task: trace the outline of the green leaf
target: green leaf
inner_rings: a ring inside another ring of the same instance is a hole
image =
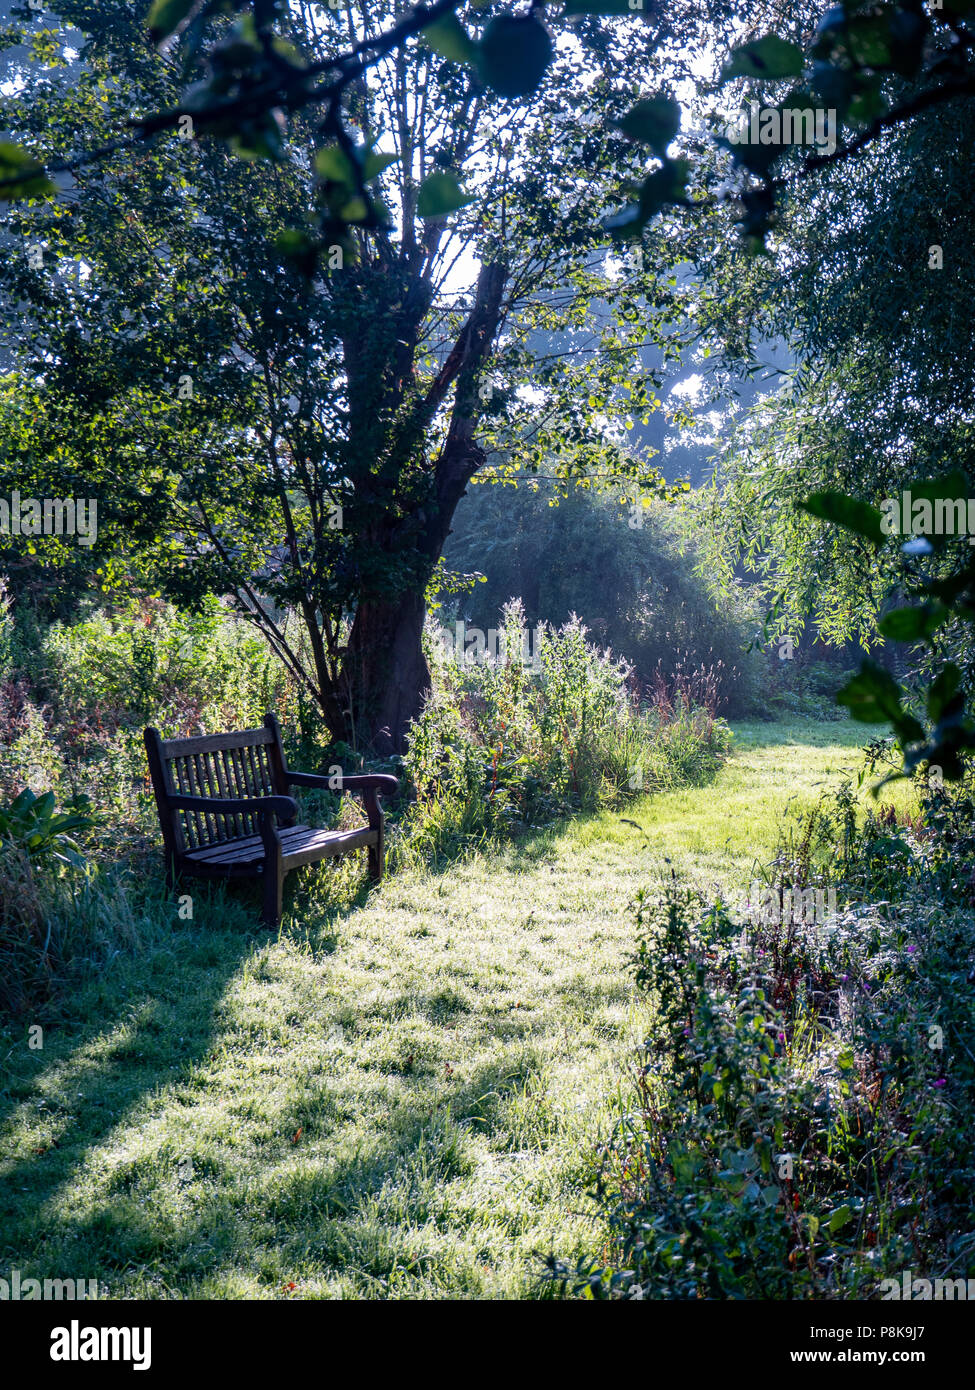
[[[881,523],[882,515],[877,508],[839,492],[827,490],[813,494],[804,501],[797,504],[799,509],[817,518],[837,524],[862,536],[879,548],[883,543],[885,538]]]
[[[56,192],[56,187],[43,171],[43,166],[25,149],[10,142],[0,140],[0,180],[17,179],[16,183],[0,190],[0,199],[10,201],[32,198],[52,198]]]
[[[279,254],[290,259],[311,265],[318,252],[318,243],[311,237],[309,233],[299,228],[286,228],[277,234],[274,240],[274,245]]]
[[[363,161],[363,178],[368,181],[374,178],[391,165],[399,160],[399,155],[395,153],[369,153]]]
[[[926,703],[929,716],[935,723],[939,723],[946,708],[961,688],[962,678],[960,669],[953,663],[947,663],[943,668],[929,689]]]
[[[889,65],[891,57],[890,15],[858,16],[848,20],[844,36],[845,46],[855,64],[871,67],[883,67]]]
[[[909,489],[912,499],[923,499],[933,502],[946,499],[967,498],[968,492],[968,482],[964,475],[956,470],[933,479],[911,483]]]
[[[900,702],[900,688],[889,672],[869,659],[862,663],[860,672],[849,681],[836,695],[837,703],[846,706],[855,720],[867,723],[894,722],[904,717]]]
[[[153,42],[157,44],[174,33],[194,7],[196,0],[154,0],[147,17],[147,25]]]
[[[801,75],[804,62],[802,50],[794,43],[784,40],[773,33],[763,38],[741,46],[733,50],[730,60],[723,69],[720,78],[722,82],[741,77],[773,79],[795,78]]]
[[[640,214],[644,221],[648,220],[666,205],[680,201],[686,196],[686,185],[690,170],[690,164],[684,160],[666,160],[662,168],[649,175],[642,185],[640,193]]]
[[[684,201],[686,196],[686,183],[689,172],[689,164],[683,160],[665,160],[663,166],[649,175],[640,186],[638,201],[628,205],[619,212],[604,219],[602,225],[608,231],[626,236],[633,236],[666,205]]]
[[[869,85],[869,81],[854,71],[840,68],[829,63],[820,61],[813,63],[809,83],[812,90],[822,104],[828,108],[836,110],[838,120],[842,121],[848,112],[854,99]]]
[[[502,15],[490,19],[478,48],[477,66],[484,81],[502,96],[513,98],[532,94],[544,76],[554,51],[551,37],[546,27],[533,15]]]
[[[835,1234],[848,1224],[852,1219],[853,1215],[848,1205],[843,1205],[835,1210],[830,1216],[827,1225],[831,1235]]]
[[[635,105],[615,124],[629,138],[649,145],[655,154],[664,158],[668,146],[676,136],[680,127],[681,115],[679,104],[672,98],[664,96],[656,96],[642,100]]]
[[[441,56],[453,62],[473,64],[477,57],[477,48],[455,14],[451,13],[421,30],[421,36],[430,48]]]
[[[866,125],[883,116],[888,111],[888,104],[882,92],[882,79],[875,77],[865,80],[863,87],[850,101],[847,113],[848,120]]]
[[[417,213],[422,218],[431,218],[445,215],[465,206],[473,201],[472,196],[465,192],[454,175],[446,173],[436,173],[429,176],[420,187],[417,203]]]
[[[315,170],[322,179],[344,185],[351,188],[355,188],[355,172],[350,160],[344,151],[336,144],[325,147],[315,152],[313,163]]]
[[[919,607],[908,607],[896,609],[885,615],[878,624],[881,633],[893,640],[903,642],[912,642],[925,640],[948,619],[949,613],[945,607],[926,603]]]
[[[340,207],[339,216],[342,220],[353,223],[364,221],[369,217],[369,206],[361,196],[356,195]]]

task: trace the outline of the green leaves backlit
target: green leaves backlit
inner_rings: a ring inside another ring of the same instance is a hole
[[[27,151],[20,146],[6,141],[0,141],[0,199],[8,201],[31,199],[46,199],[55,195],[55,186],[45,173],[42,165]]]
[[[757,79],[786,79],[799,77],[803,71],[804,59],[802,50],[795,44],[771,34],[761,39],[741,46],[733,50],[729,61],[722,71],[721,78],[723,82],[742,77]]]
[[[462,208],[472,201],[472,197],[462,189],[455,175],[444,172],[433,174],[426,179],[420,188],[417,204],[417,212],[420,217],[425,219],[443,216]]]

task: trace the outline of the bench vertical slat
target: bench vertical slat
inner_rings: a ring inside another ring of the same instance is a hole
[[[270,787],[268,783],[265,763],[266,751],[262,748],[255,748],[255,753],[256,771],[261,795],[270,794]]]
[[[241,790],[242,797],[248,797],[252,795],[246,756],[246,748],[234,749],[234,759],[237,767]]]
[[[204,756],[209,783],[213,789],[213,795],[218,798],[222,795],[221,786],[219,756],[214,752]],[[236,827],[234,818],[227,815],[221,815],[219,819],[221,827],[221,840],[228,840],[236,837]]]
[[[207,789],[206,794],[216,799],[220,797],[219,785],[216,779],[213,755],[203,751],[200,755],[200,767]],[[231,832],[227,818],[221,814],[213,814],[214,842],[221,842],[230,838]]]
[[[212,795],[206,776],[206,755],[194,754],[192,759],[195,778],[200,796],[207,797]],[[219,840],[219,825],[218,818],[211,813],[206,813],[204,819],[208,843],[214,843]]]
[[[188,755],[184,760],[188,785],[190,790],[189,794],[196,796],[205,795],[198,782],[193,755]],[[209,826],[206,816],[197,811],[195,815],[198,844],[204,847],[210,839]]]
[[[234,790],[234,796],[243,797],[247,791],[242,781],[238,759],[237,749],[228,749],[229,774]],[[241,812],[238,817],[242,835],[246,836],[253,833],[253,818]]]
[[[229,750],[234,769],[237,794],[240,798],[247,798],[250,794],[243,756],[243,749],[235,748]],[[240,816],[245,828],[245,834],[256,834],[255,818],[250,814],[246,813]]]
[[[208,755],[207,760],[210,771],[210,777],[211,785],[215,787],[214,795],[220,798],[226,797],[222,777],[219,753],[214,752]],[[229,839],[236,837],[236,824],[234,818],[225,815],[222,817],[224,828],[224,838]]]
[[[204,797],[207,793],[200,783],[197,761],[197,755],[189,754],[185,760],[192,796]],[[197,813],[198,836],[201,846],[209,843],[212,838],[212,821],[205,813]]]
[[[226,799],[232,799],[236,794],[236,790],[228,768],[227,749],[222,749],[214,752],[213,759],[217,777],[221,790],[221,795]],[[232,828],[234,838],[240,838],[244,832],[241,826],[241,817],[235,814],[227,819]]]
[[[274,794],[274,782],[268,747],[264,746],[258,749],[258,759],[261,772],[263,793],[269,795]]]
[[[200,848],[200,842],[198,832],[198,824],[194,812],[176,811],[176,817],[181,823],[186,840],[190,850]],[[185,795],[193,795],[192,788],[189,784],[183,758],[173,758],[170,763],[172,773],[178,794]]]
[[[284,755],[283,745],[279,723],[274,713],[268,713],[265,717],[264,723],[273,735],[273,742],[267,746],[267,750],[271,772],[273,789],[276,794],[285,795],[290,794],[287,779],[287,764]]]
[[[256,797],[262,794],[257,768],[254,749],[248,747],[245,751],[250,780],[250,794]]]
[[[204,796],[217,796],[211,781],[211,774],[208,755],[204,752],[196,756],[197,767]],[[211,843],[220,841],[227,838],[225,822],[222,815],[215,813],[209,813],[208,818],[210,829]]]

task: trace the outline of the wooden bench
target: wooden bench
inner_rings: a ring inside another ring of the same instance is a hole
[[[272,929],[280,920],[284,875],[293,868],[363,848],[367,849],[369,874],[376,882],[382,878],[384,855],[384,818],[379,796],[398,790],[398,779],[388,774],[365,774],[338,778],[288,770],[276,716],[267,714],[262,728],[190,738],[163,740],[155,728],[146,728],[144,738],[165,851],[167,883],[172,891],[184,875],[205,879],[261,877],[263,881],[263,920]],[[361,792],[369,826],[347,831],[326,831],[295,823],[298,808],[288,789],[295,787]]]

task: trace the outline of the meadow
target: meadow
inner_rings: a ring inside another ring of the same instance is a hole
[[[278,937],[259,931],[247,898],[218,890],[194,894],[192,921],[182,920],[156,884],[133,891],[131,942],[64,1000],[38,1051],[29,1049],[24,1022],[3,1033],[1,1261],[27,1274],[56,1268],[99,1280],[112,1297],[316,1297],[529,1298],[545,1295],[544,1257],[574,1261],[604,1248],[610,1236],[593,1198],[598,1146],[607,1136],[646,1024],[647,1005],[633,986],[634,894],[677,871],[705,891],[739,897],[778,842],[786,801],[811,807],[821,792],[855,776],[862,733],[853,724],[737,723],[732,755],[708,786],[672,790],[571,819],[506,846],[467,853],[431,869],[405,867],[368,893],[358,863],[307,871],[291,890]]]

